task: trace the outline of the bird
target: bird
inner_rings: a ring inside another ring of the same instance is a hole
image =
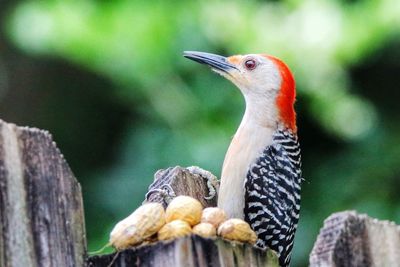
[[[292,249],[299,218],[300,208],[302,174],[301,169],[301,152],[297,134],[296,115],[294,107],[296,92],[294,76],[287,65],[281,60],[271,55],[261,54],[236,55],[227,57],[209,53],[193,51],[184,51],[184,57],[209,66],[214,71],[226,78],[239,88],[244,97],[246,106],[242,120],[228,148],[222,168],[218,198],[218,207],[222,208],[230,218],[241,218],[248,222],[257,235],[257,241],[256,246],[263,249],[269,248],[277,252],[280,266],[286,267],[290,265]]]

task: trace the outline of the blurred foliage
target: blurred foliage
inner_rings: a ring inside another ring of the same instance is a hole
[[[59,71],[48,68],[44,79],[54,81],[45,105],[37,119],[53,133],[83,186],[89,244],[89,250],[94,250],[106,243],[109,231],[115,222],[127,215],[141,202],[156,169],[177,165],[198,165],[219,175],[225,151],[243,113],[244,105],[241,95],[233,86],[207,69],[184,59],[181,55],[183,50],[197,50],[223,54],[268,53],[282,58],[292,69],[296,77],[299,100],[297,106],[305,178],[301,219],[295,246],[294,266],[306,265],[311,248],[324,218],[333,212],[345,209],[354,209],[382,219],[400,220],[400,196],[397,191],[400,186],[400,151],[399,99],[400,41],[400,2],[396,0],[381,0],[335,1],[331,0],[245,1],[66,1],[45,0],[41,1],[25,1],[9,6],[4,28],[10,41],[28,56],[44,61],[44,65],[53,66],[53,61],[68,62],[69,66],[58,66]],[[0,92],[7,98],[5,86],[7,69],[3,71],[0,63]],[[64,74],[72,65],[81,68],[77,73]]]

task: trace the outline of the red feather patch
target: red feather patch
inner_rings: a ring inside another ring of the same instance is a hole
[[[295,81],[292,73],[288,67],[284,62],[277,58],[272,56],[266,55],[266,57],[274,62],[280,71],[281,77],[282,78],[281,87],[278,95],[276,101],[277,106],[279,110],[281,120],[291,129],[295,132],[297,131],[296,122],[296,114],[294,108],[294,104],[296,96]]]

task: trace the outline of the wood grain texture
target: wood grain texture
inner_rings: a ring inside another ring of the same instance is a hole
[[[204,267],[277,267],[278,265],[276,254],[270,251],[266,252],[261,250],[255,249],[250,245],[229,242],[219,239],[215,240],[209,239],[205,239],[194,235],[167,242],[159,242],[153,245],[134,248],[119,252],[117,256],[114,254],[90,257],[87,264],[88,267],[108,267],[112,261],[114,257],[116,257],[112,267],[119,267],[126,266],[135,267],[161,267],[168,266],[185,267],[189,266]]]
[[[173,198],[170,191],[172,190],[174,195],[187,195],[197,199],[202,203],[203,207],[213,207],[217,206],[217,196],[219,187],[219,183],[216,177],[209,172],[194,166],[186,168],[178,166],[157,171],[154,176],[154,182],[149,187],[149,193],[146,201],[151,202],[157,202],[161,203],[166,207],[169,200]],[[207,185],[209,179],[216,190],[215,196],[211,199],[206,199],[211,193]]]
[[[0,266],[14,267],[25,266],[83,266],[86,249],[86,244],[81,189],[65,160],[48,132],[36,129],[24,127],[18,127],[0,120]]]
[[[357,267],[400,266],[400,227],[391,222],[372,219],[366,215],[362,215],[352,211],[346,211],[333,214],[325,220],[323,228],[321,230],[310,256],[310,267]]]

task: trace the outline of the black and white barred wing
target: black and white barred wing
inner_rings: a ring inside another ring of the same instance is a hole
[[[254,165],[253,164],[248,172],[245,183],[245,219],[251,226],[258,236],[257,245],[262,248],[268,247],[278,252],[281,266],[287,266],[290,261],[291,251],[293,246],[294,236],[296,230],[299,217],[300,203],[300,192],[301,176],[300,149],[296,138],[292,134],[279,132],[274,137],[274,143],[265,149],[263,153]]]

